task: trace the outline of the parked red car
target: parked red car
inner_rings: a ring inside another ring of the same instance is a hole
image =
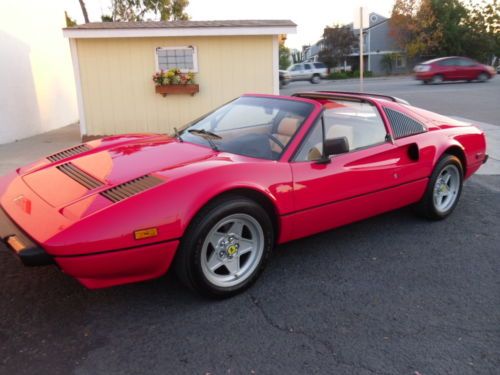
[[[484,82],[493,77],[496,73],[493,67],[479,63],[471,59],[464,57],[443,57],[424,62],[415,66],[414,70],[416,79],[421,80],[424,84],[431,83],[436,84],[445,81],[465,80],[470,81],[476,80],[480,82]]]
[[[100,288],[159,277],[167,272],[173,262],[180,279],[188,286],[208,296],[226,297],[242,291],[253,283],[262,271],[273,246],[347,224],[408,205],[415,205],[419,212],[430,219],[444,219],[455,209],[461,193],[463,180],[469,177],[487,160],[485,134],[472,125],[413,107],[396,98],[381,95],[329,92],[306,92],[293,96],[245,95],[219,108],[172,136],[148,134],[113,136],[85,143],[49,156],[0,179],[0,240],[27,265],[54,264],[88,288]]]

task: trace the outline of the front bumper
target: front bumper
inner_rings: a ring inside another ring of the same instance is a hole
[[[9,217],[1,207],[0,209],[0,243],[13,252],[22,262],[25,266],[39,266],[53,264],[54,262],[53,258],[48,254],[37,244],[28,237]]]

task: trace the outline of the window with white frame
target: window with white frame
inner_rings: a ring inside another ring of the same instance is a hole
[[[156,47],[156,54],[157,70],[161,70],[166,71],[173,68],[178,68],[182,73],[193,72],[198,72],[197,55],[196,47],[192,46],[184,46],[182,47]]]

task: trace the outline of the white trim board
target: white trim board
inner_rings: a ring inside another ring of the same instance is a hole
[[[69,29],[63,30],[63,36],[71,39],[86,38],[119,38],[142,37],[176,37],[199,36],[240,36],[263,35],[295,34],[297,30],[296,26],[283,26],[281,27],[213,27],[191,28],[149,28],[127,29]]]
[[[84,101],[83,97],[81,80],[79,62],[78,52],[76,40],[70,38],[70,46],[73,69],[75,81],[79,119],[80,135],[83,137],[87,132],[85,113]]]

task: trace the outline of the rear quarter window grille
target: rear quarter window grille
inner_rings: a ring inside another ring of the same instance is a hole
[[[103,185],[103,183],[97,179],[78,168],[70,163],[66,163],[56,167],[57,169],[85,187],[90,190],[97,188]]]
[[[161,179],[150,175],[146,175],[135,179],[121,184],[109,189],[102,192],[100,194],[115,203],[132,196],[149,189],[162,183],[164,181]]]
[[[422,133],[426,131],[425,126],[419,122],[397,111],[387,108],[383,108],[389,120],[392,129],[394,134],[394,138],[397,139],[405,137]]]
[[[51,155],[47,157],[48,160],[52,162],[56,162],[85,152],[91,150],[91,149],[88,145],[82,144],[83,145],[76,146]]]

